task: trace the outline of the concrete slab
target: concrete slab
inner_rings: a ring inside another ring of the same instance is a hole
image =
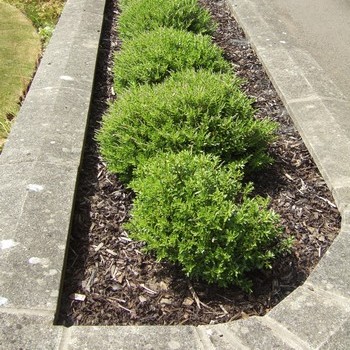
[[[275,332],[270,326],[264,323],[264,317],[252,317],[248,319],[236,321],[227,324],[212,326],[200,326],[199,329],[205,332],[214,345],[216,349],[228,350],[235,349],[252,349],[256,350],[277,349],[289,350],[290,349],[301,349],[304,344],[296,337],[286,336],[286,332],[282,333]]]
[[[18,217],[21,215],[23,204],[27,195],[27,191],[25,189],[28,182],[27,175],[24,174],[31,174],[34,165],[32,163],[22,164],[1,164],[1,160],[0,162],[0,214],[1,219],[0,232],[0,241],[12,238],[11,237],[11,233],[15,231],[18,221]]]
[[[272,47],[265,43],[265,45],[257,46],[256,49],[262,62],[267,69],[270,78],[276,88],[280,94],[284,102],[305,99],[309,99],[313,97],[318,97],[330,99],[344,100],[346,99],[344,95],[329,78],[325,76],[322,70],[312,57],[298,48],[291,47],[287,48],[282,44],[277,44]]]
[[[0,164],[7,164],[23,162],[31,162],[36,161],[67,165],[65,164],[77,165],[80,163],[90,102],[90,97],[91,91],[88,93],[81,90],[77,90],[69,88],[64,89],[54,88],[46,88],[48,89],[31,90],[14,124],[5,147],[1,155]]]
[[[332,190],[337,204],[341,213],[350,202],[350,168],[348,162],[350,155],[350,89],[343,89],[343,80],[350,80],[345,78],[350,70],[343,71],[343,76],[332,75],[330,70],[326,68],[319,59],[319,55],[310,54],[309,46],[305,46],[303,41],[307,36],[300,38],[295,38],[295,33],[299,30],[298,25],[307,26],[313,26],[318,20],[314,15],[313,11],[308,13],[311,22],[301,23],[297,20],[297,26],[290,17],[297,18],[296,11],[301,18],[305,18],[305,14],[300,12],[300,8],[306,8],[310,12],[310,7],[307,2],[303,2],[298,10],[294,3],[262,0],[258,2],[250,0],[225,0],[229,7],[244,29],[280,95],[328,185]],[[337,4],[346,11],[350,11],[350,8],[344,8],[343,4]],[[343,28],[350,33],[350,25]],[[326,0],[322,0],[323,3],[330,3]],[[326,27],[330,26],[327,21]],[[334,61],[339,59],[335,56]],[[335,17],[330,20],[334,21]]]
[[[248,33],[253,39],[254,43],[260,44],[263,40],[258,37],[253,31],[258,28],[256,20],[266,23],[260,27],[264,33],[265,24],[274,29],[272,32],[277,40],[275,41],[290,47],[297,47],[306,52],[316,60],[326,75],[348,96],[350,95],[350,88],[349,79],[346,79],[349,75],[350,35],[350,6],[348,1],[312,0],[307,1],[299,0],[291,1],[269,0],[262,0],[258,1],[250,0],[229,0],[237,15],[238,20],[242,22]]]
[[[225,0],[228,6],[242,26],[261,60],[262,64],[267,68],[267,72],[275,86],[284,101],[297,100],[317,96],[327,98],[346,99],[343,93],[329,77],[324,74],[324,70],[308,51],[295,44],[290,38],[290,32],[295,28],[287,28],[284,20],[283,15],[277,16],[266,1],[255,1]]]
[[[329,340],[344,324],[350,320],[350,306],[349,299],[339,297],[334,294],[328,293],[322,290],[308,286],[304,286],[298,288],[274,308],[264,317],[269,318],[279,323],[290,332],[308,344],[308,349],[317,349],[323,344]]]
[[[100,16],[103,16],[104,9],[105,5],[105,1],[100,1],[80,0],[75,0],[74,2],[70,2],[66,5],[62,14],[63,15],[60,20],[68,19],[70,14],[80,14],[80,16],[85,16],[86,13],[89,13]],[[96,31],[99,28],[95,27]]]
[[[348,319],[348,321],[344,323],[336,333],[324,344],[318,349],[322,350],[348,350],[350,347],[350,322]]]
[[[350,170],[348,161],[350,154],[350,138],[343,126],[336,121],[340,116],[334,114],[334,102],[332,102],[318,98],[313,99],[287,103],[287,110],[294,116],[295,123],[304,141],[320,170],[323,177],[332,191],[334,196],[339,210],[342,211],[343,207],[350,203],[350,193],[346,194],[348,189],[350,189]],[[342,188],[341,192],[335,191]]]
[[[98,48],[98,39],[100,35],[100,31],[95,29],[102,25],[103,16],[87,12],[77,18],[74,17],[76,12],[68,12],[67,16],[63,18],[56,30],[54,39],[50,43],[38,69],[36,76],[33,81],[31,88],[33,90],[46,88],[65,87],[84,90],[89,94],[92,88],[93,78],[89,73],[94,69],[96,56]],[[60,56],[60,60],[56,59]]]
[[[75,349],[88,350],[101,349],[110,350],[114,349],[123,350],[154,350],[158,349],[167,350],[201,350],[205,349],[193,326],[171,327],[173,326],[142,326],[116,327],[112,326],[106,327],[73,327],[69,328],[70,336],[66,344],[66,350]]]
[[[36,163],[29,173],[22,173],[18,180],[14,176],[11,183],[15,183],[20,194],[26,193],[20,206],[21,211],[17,214],[15,228],[12,220],[8,224],[5,218],[1,218],[5,228],[10,226],[10,231],[6,229],[1,231],[0,241],[4,242],[5,249],[1,249],[0,260],[0,296],[7,302],[3,302],[0,308],[26,308],[50,310],[55,311],[57,303],[69,229],[77,175],[77,169],[45,163]],[[17,201],[18,192],[10,192],[6,199],[7,203],[13,203]]]
[[[340,236],[338,236],[308,279],[307,282],[315,286],[341,296],[349,298],[349,304],[350,302],[350,273],[349,275],[350,267],[350,227],[346,230],[343,230]]]
[[[0,316],[1,320],[0,325],[0,348],[8,350],[17,350],[21,349],[30,350],[58,350],[61,340],[63,329],[62,327],[56,327],[52,326],[51,319],[49,316],[42,315],[18,314],[0,311]]]
[[[1,156],[3,163],[37,161],[57,163],[70,163],[78,164],[80,161],[94,77],[94,73],[99,45],[105,1],[81,0],[77,1],[68,1],[38,69],[28,94],[17,118]]]

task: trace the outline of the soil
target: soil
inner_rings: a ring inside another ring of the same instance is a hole
[[[245,79],[244,90],[256,100],[257,118],[269,117],[279,122],[278,140],[271,145],[270,152],[275,161],[273,166],[254,178],[256,193],[271,197],[271,208],[279,214],[285,230],[284,235],[294,237],[293,251],[276,260],[271,270],[250,273],[254,283],[253,293],[248,294],[236,287],[224,288],[190,280],[183,275],[179,267],[164,262],[158,263],[153,256],[142,252],[143,243],[131,241],[121,225],[128,220],[134,194],[120,183],[116,176],[107,172],[105,164],[99,155],[94,135],[109,102],[114,100],[111,71],[113,52],[121,47],[114,27],[119,13],[116,4],[108,0],[98,63],[87,142],[79,181],[64,283],[57,323],[68,325],[184,325],[215,324],[255,315],[263,315],[295,289],[302,284],[330,245],[340,229],[340,217],[330,192],[327,187],[256,55],[247,41],[242,30],[226,9],[223,1],[201,0],[201,4],[208,8],[219,25],[213,39],[215,43],[224,49],[225,57],[233,64],[238,75]]]

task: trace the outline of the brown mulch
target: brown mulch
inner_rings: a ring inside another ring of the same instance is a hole
[[[279,138],[271,147],[270,152],[276,161],[272,167],[255,178],[257,193],[271,198],[271,206],[280,216],[285,229],[285,235],[296,237],[292,253],[283,256],[275,262],[272,270],[251,273],[254,284],[253,293],[247,294],[235,287],[225,289],[195,281],[189,281],[181,272],[179,268],[166,263],[157,263],[153,256],[142,253],[142,243],[131,241],[121,226],[128,218],[134,194],[119,182],[116,176],[108,173],[104,163],[100,158],[93,138],[108,102],[114,99],[111,72],[111,53],[120,46],[114,29],[118,11],[112,0],[107,3],[106,17],[100,50],[87,143],[79,183],[61,305],[57,323],[68,325],[121,325],[142,324],[165,325],[192,324],[192,325],[221,323],[253,315],[263,315],[303,282],[325,252],[339,231],[340,217],[330,193],[278,96],[242,31],[226,9],[223,1],[200,0],[202,4],[209,9],[219,23],[219,27],[213,39],[225,52],[225,56],[235,67],[237,74],[246,80],[244,88],[249,95],[255,98],[255,106],[259,119],[268,116],[280,123]]]

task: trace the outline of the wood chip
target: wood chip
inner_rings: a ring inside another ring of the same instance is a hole
[[[191,306],[194,302],[195,301],[191,298],[187,297],[188,298],[185,298],[182,304],[183,305],[187,306]]]
[[[117,253],[110,249],[106,249],[106,253],[107,252],[112,255],[114,256],[119,255]]]
[[[142,295],[140,295],[139,298],[140,302],[143,303],[147,301],[148,299]]]
[[[188,287],[193,297],[196,302],[198,309],[201,309],[201,303],[191,283],[189,281],[188,283]]]
[[[140,284],[141,289],[142,288],[148,293],[154,295],[159,293],[155,291],[150,289],[143,284]]]
[[[86,295],[77,293],[75,293],[71,295],[71,299],[75,300],[76,301],[85,301],[86,297]]]
[[[95,252],[99,251],[103,246],[105,244],[101,242],[101,243],[94,248]]]

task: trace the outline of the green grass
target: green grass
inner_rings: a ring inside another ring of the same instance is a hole
[[[64,5],[64,0],[0,0],[0,75],[1,79],[0,90],[0,152],[11,126],[11,121],[18,111],[20,97],[24,94],[36,68],[36,64],[43,46],[47,44]]]
[[[41,50],[41,45],[39,36],[32,24],[18,9],[8,4],[0,2],[0,74],[1,78],[0,91],[0,150],[10,128],[10,120],[17,114],[19,107],[19,99],[22,95],[31,79]]]
[[[55,26],[58,20],[64,6],[65,0],[3,0],[6,2],[13,5],[22,11],[31,21],[37,30],[40,35],[44,45],[46,45],[51,36]]]

